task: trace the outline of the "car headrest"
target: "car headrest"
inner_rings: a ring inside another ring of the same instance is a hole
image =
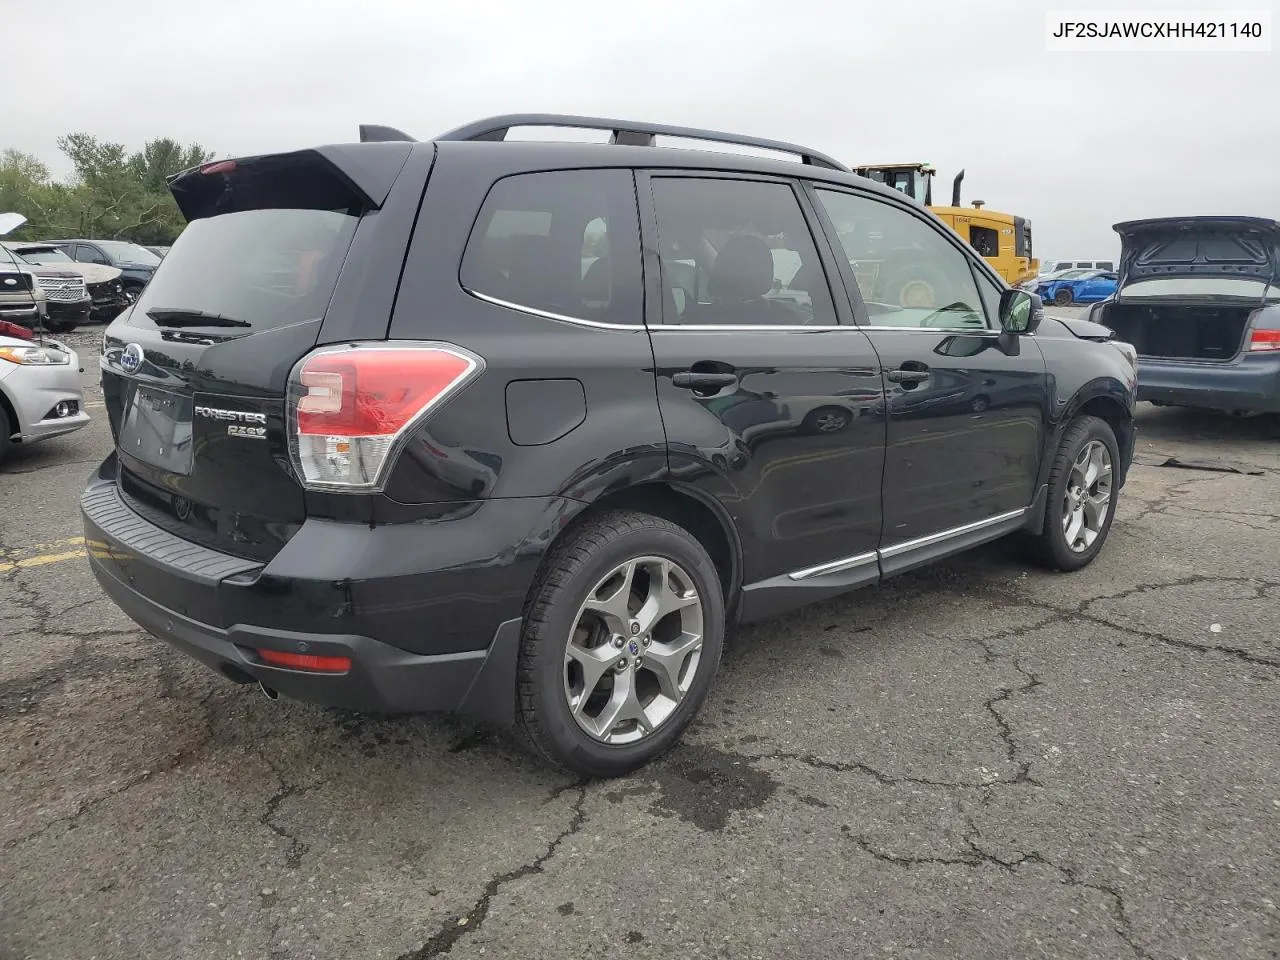
[[[711,268],[708,285],[708,292],[713,299],[744,300],[762,297],[772,289],[774,278],[774,266],[772,253],[766,242],[758,236],[747,234],[740,234],[732,237],[724,244]]]

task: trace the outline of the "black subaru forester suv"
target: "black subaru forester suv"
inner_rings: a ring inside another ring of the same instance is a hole
[[[754,621],[867,584],[1007,534],[1019,534],[1050,566],[1071,571],[1090,563],[1104,544],[1134,447],[1135,352],[1098,325],[1044,318],[1035,296],[1008,288],[986,263],[921,206],[804,147],[705,131],[599,119],[537,115],[493,118],[422,143],[387,127],[362,127],[362,142],[212,163],[174,176],[170,189],[190,223],[135,304],[105,331],[101,367],[115,449],[92,478],[81,500],[93,571],[110,597],[141,626],[233,680],[316,703],[372,712],[448,711],[517,728],[547,760],[589,776],[633,771],[671,745],[695,715],[715,677],[727,623]],[[610,144],[510,142],[509,129],[535,125],[613,130]],[[664,135],[794,153],[801,162],[654,145]]]

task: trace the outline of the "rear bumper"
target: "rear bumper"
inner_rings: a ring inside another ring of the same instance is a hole
[[[457,712],[506,723],[514,696],[514,673],[520,621],[502,624],[486,649],[434,656],[417,655],[364,636],[345,634],[319,634],[237,625],[224,630],[187,618],[144,596],[138,589],[118,578],[109,563],[103,563],[101,542],[90,545],[90,565],[101,586],[121,610],[148,632],[236,683],[257,682],[292,699],[367,713]],[[256,652],[261,649],[350,658],[351,669],[341,674],[324,674],[271,666]]]
[[[508,723],[514,718],[516,661],[523,603],[542,551],[539,536],[564,508],[556,497],[481,502],[459,519],[382,526],[309,519],[269,563],[239,558],[179,537],[132,510],[114,481],[114,458],[109,458],[81,496],[82,515],[93,574],[115,603],[144,629],[238,683],[255,680],[293,699],[373,713],[454,712],[495,723]],[[270,666],[255,652],[262,649],[350,658],[351,669],[339,675]]]
[[[1163,404],[1198,408],[1258,412],[1280,412],[1280,353],[1248,355],[1233,363],[1198,363],[1139,358],[1138,381],[1138,396],[1140,400]]]

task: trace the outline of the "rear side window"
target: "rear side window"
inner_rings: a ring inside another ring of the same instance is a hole
[[[499,180],[488,193],[464,252],[459,281],[472,294],[510,306],[574,320],[632,325],[644,323],[638,220],[633,176],[628,169],[542,172],[516,175]]]
[[[701,325],[837,325],[834,304],[810,229],[792,187],[785,183],[744,180],[655,176],[652,181],[662,275],[664,324]]]

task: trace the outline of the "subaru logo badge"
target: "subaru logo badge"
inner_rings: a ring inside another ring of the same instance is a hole
[[[633,640],[629,642],[629,648],[630,652],[634,655],[638,655],[639,651],[639,645]]]
[[[137,343],[130,343],[122,353],[119,362],[122,369],[127,373],[135,373],[142,365],[144,358],[144,354],[142,349]]]

